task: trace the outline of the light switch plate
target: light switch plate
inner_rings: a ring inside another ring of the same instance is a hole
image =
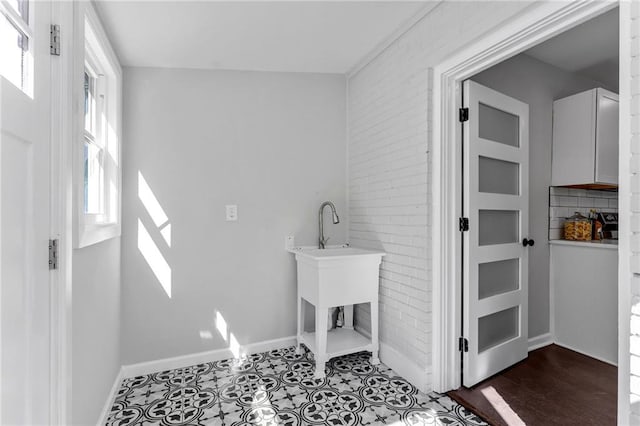
[[[294,248],[295,247],[295,243],[294,236],[290,235],[285,237],[285,250],[289,250]]]
[[[226,212],[226,221],[237,221],[238,217],[237,205],[227,205],[225,206]]]

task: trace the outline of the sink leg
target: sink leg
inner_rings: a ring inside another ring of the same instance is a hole
[[[370,361],[372,365],[378,365],[380,362],[378,357],[379,345],[378,337],[379,315],[379,307],[377,297],[376,300],[371,301],[370,305],[371,319],[371,326],[372,352],[371,361]]]
[[[302,355],[302,350],[301,345],[302,335],[304,332],[305,318],[305,314],[306,302],[300,297],[298,297],[297,304],[298,317],[297,326],[297,345],[295,351],[296,355]]]
[[[315,332],[316,346],[315,362],[316,364],[314,378],[325,378],[325,364],[327,360],[327,335],[328,313],[328,309],[316,307],[316,334]]]
[[[370,361],[371,366],[372,365],[379,365],[380,363],[380,361],[378,355],[378,350],[373,350],[372,353]]]

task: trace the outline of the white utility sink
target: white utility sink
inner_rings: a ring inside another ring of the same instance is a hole
[[[384,252],[345,246],[340,246],[338,247],[329,247],[325,249],[313,248],[298,248],[290,249],[289,252],[296,254],[304,257],[316,260],[352,257],[369,256],[375,256],[380,257],[385,255]]]
[[[366,350],[372,352],[371,364],[378,364],[378,303],[379,269],[384,252],[359,248],[342,246],[323,249],[313,248],[296,248],[287,250],[294,254],[297,262],[298,314],[298,331],[297,335],[298,351],[302,343],[313,353],[316,361],[315,377],[325,377],[324,367],[326,362],[333,357]],[[371,303],[371,337],[365,337],[353,329],[353,304]],[[344,327],[327,332],[328,309],[338,306],[345,306],[345,322]],[[316,332],[310,333],[304,331],[304,306],[303,299],[315,306]]]

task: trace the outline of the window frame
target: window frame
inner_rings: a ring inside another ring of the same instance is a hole
[[[121,235],[121,133],[122,101],[122,70],[93,6],[90,2],[80,2],[76,16],[76,26],[79,30],[74,41],[74,52],[76,56],[74,63],[74,102],[78,102],[74,123],[75,132],[73,185],[74,189],[74,248],[81,248],[107,240]],[[101,206],[98,212],[85,213],[85,178],[84,149],[87,142],[93,144],[102,151],[100,162],[101,168],[100,196]],[[95,78],[96,89],[95,100],[95,119],[94,128],[89,130],[85,128],[85,72],[87,68]]]
[[[91,124],[87,129],[87,114],[85,105],[84,114],[83,163],[83,180],[85,176],[84,151],[85,144],[92,145],[98,149],[101,157],[99,161],[101,170],[99,183],[100,191],[98,201],[99,206],[97,212],[86,212],[87,203],[86,194],[87,187],[83,186],[83,208],[82,212],[84,219],[87,223],[95,224],[108,223],[110,218],[105,213],[109,207],[109,197],[107,197],[105,184],[106,180],[105,159],[105,153],[107,146],[106,135],[104,130],[105,122],[109,118],[104,116],[107,109],[108,96],[105,92],[105,76],[99,62],[96,58],[91,45],[85,44],[85,64],[83,76],[89,75],[93,85],[93,99],[90,106],[89,117]],[[83,78],[84,85],[83,98],[86,103],[86,79]]]

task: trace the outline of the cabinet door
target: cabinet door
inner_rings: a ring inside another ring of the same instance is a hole
[[[596,89],[584,92],[580,93],[555,101],[553,105],[553,134],[552,167],[552,185],[555,186],[594,183],[595,143],[595,122],[596,118],[595,103]]]
[[[618,97],[616,94],[602,89],[598,89],[597,102],[596,137],[596,146],[595,179],[596,183],[603,183],[618,184],[618,114],[619,110]]]

